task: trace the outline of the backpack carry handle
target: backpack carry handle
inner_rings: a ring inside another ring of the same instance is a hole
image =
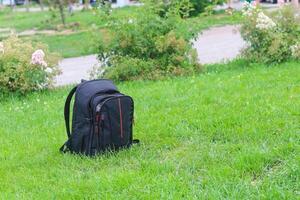
[[[72,89],[67,97],[65,104],[64,111],[65,122],[66,130],[68,138],[70,138],[71,134],[70,129],[70,106],[72,98],[75,93],[77,89],[77,86]]]

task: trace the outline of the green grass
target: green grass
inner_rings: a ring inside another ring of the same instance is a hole
[[[47,29],[52,29],[61,24],[60,16],[58,12],[54,12],[54,19],[53,17],[53,13],[49,11],[37,12],[11,12],[7,11],[3,12],[0,11],[0,28],[10,28],[15,29],[19,32],[26,30],[35,29],[33,28],[42,30]],[[65,13],[66,17],[66,23],[68,24],[76,22],[80,23],[80,29],[85,29],[89,27],[94,24],[100,26],[106,23],[105,19],[101,19],[99,15],[95,14],[93,10],[87,11],[77,11],[72,15]],[[119,9],[114,9],[113,16],[118,17],[134,16],[138,15],[138,7],[126,7]]]
[[[41,12],[7,12],[4,14],[0,14],[0,28],[10,28],[15,29],[19,32],[26,30],[35,29],[43,30],[46,29],[53,29],[54,27],[62,23],[61,22],[60,17],[58,13],[55,14],[56,17],[52,19],[52,13],[48,11],[45,11]],[[76,12],[74,15],[70,16],[70,15],[66,13],[66,15],[67,23],[80,22],[81,27],[84,28],[96,22],[96,16],[91,12]]]
[[[0,28],[12,28],[18,30],[16,31],[21,31],[36,28],[41,27],[43,23],[42,22],[49,18],[49,12],[34,12],[30,13],[22,12],[10,12],[6,11],[4,12],[0,12]]]
[[[300,194],[300,95],[300,63],[288,63],[273,67],[254,65],[243,67],[244,62],[236,62],[229,65],[223,70],[224,66],[214,66],[209,68],[205,74],[192,77],[175,78],[161,81],[144,81],[122,83],[118,85],[121,91],[134,97],[136,106],[134,135],[142,141],[141,145],[112,155],[105,155],[94,158],[87,158],[68,154],[62,155],[57,150],[66,140],[63,117],[63,105],[70,87],[32,94],[25,97],[12,96],[2,98],[0,106],[0,163],[0,193],[2,199],[97,199],[101,198],[106,199],[298,199]]]
[[[105,25],[107,21],[96,14],[93,10],[82,12],[80,11],[76,12],[71,16],[67,15],[67,25],[78,21],[79,27],[74,31],[79,31],[74,34],[62,36],[56,35],[52,36],[40,35],[30,36],[25,38],[35,41],[42,42],[48,45],[52,51],[59,52],[64,57],[73,57],[97,53],[97,45],[95,42],[100,34],[95,34],[95,27],[101,28]],[[0,13],[0,28],[11,28],[15,29],[19,32],[26,30],[35,29],[41,30],[54,28],[61,23],[58,14],[56,19],[51,21],[51,13],[46,11],[44,12],[10,12],[7,11]],[[236,24],[240,23],[241,19],[240,13],[236,13],[233,15],[228,15],[221,12],[214,15],[208,16],[201,16],[184,20],[180,23],[178,25],[176,32],[188,39],[192,38],[194,33],[213,26],[229,24]],[[114,18],[137,18],[139,15],[139,7],[126,7],[124,8],[114,10],[113,15]]]
[[[96,39],[95,37],[94,39],[95,34],[89,31],[85,32],[77,33],[69,35],[51,36],[42,36],[42,35],[30,37],[26,37],[27,40],[31,40],[35,42],[41,42],[48,45],[51,52],[57,52],[65,58],[70,57],[74,57],[93,54],[98,52],[97,51],[97,47],[95,43]]]

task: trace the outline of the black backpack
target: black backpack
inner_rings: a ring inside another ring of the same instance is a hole
[[[68,140],[60,149],[61,152],[69,152],[92,156],[107,150],[117,150],[121,148],[128,148],[135,143],[139,143],[139,140],[133,140],[132,131],[133,133],[134,109],[134,103],[131,97],[120,93],[112,81],[103,79],[101,80],[83,81],[83,82],[71,90],[66,100],[64,112],[66,129]],[[73,110],[72,128],[72,132],[70,132],[70,107],[71,99],[75,93],[75,98]]]

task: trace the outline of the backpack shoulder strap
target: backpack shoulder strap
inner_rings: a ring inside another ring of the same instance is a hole
[[[74,95],[77,89],[77,86],[72,89],[67,97],[65,104],[64,111],[65,122],[66,130],[68,138],[70,138],[71,135],[70,130],[70,105],[72,98]]]

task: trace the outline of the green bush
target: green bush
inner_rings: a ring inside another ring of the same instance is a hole
[[[162,18],[150,12],[146,13],[141,13],[139,19],[125,19],[112,21],[107,31],[102,33],[102,40],[99,45],[99,59],[102,64],[100,69],[96,67],[92,72],[92,77],[104,77],[116,80],[156,79],[163,76],[174,75],[182,75],[194,73],[200,71],[201,67],[197,62],[197,54],[189,42],[179,36],[173,31],[175,28],[179,18],[170,17],[168,18]]]
[[[191,15],[193,16],[197,15],[202,12],[204,12],[206,7],[214,5],[222,4],[226,2],[226,0],[190,0],[190,1],[194,7],[194,9],[195,10],[191,11]]]
[[[56,55],[48,52],[47,47],[41,44],[38,44],[34,46],[29,42],[25,42],[22,40],[14,36],[13,36],[1,42],[0,43],[0,92],[19,92],[24,93],[30,91],[39,90],[53,86],[53,78],[59,74],[58,65],[58,61],[59,57]]]
[[[207,7],[214,6],[226,2],[226,0],[171,0],[167,1],[163,0],[144,0],[144,2],[154,8],[160,16],[165,16],[170,13],[175,13],[179,15],[184,18],[198,15],[203,12],[204,12]]]
[[[299,59],[299,55],[296,50],[297,50],[300,39],[300,25],[299,20],[291,7],[285,7],[277,11],[271,15],[267,15],[260,9],[248,4],[244,9],[243,13],[245,17],[241,30],[242,36],[247,43],[248,43],[248,47],[243,51],[243,56],[251,61],[272,64],[280,63],[292,59]]]

